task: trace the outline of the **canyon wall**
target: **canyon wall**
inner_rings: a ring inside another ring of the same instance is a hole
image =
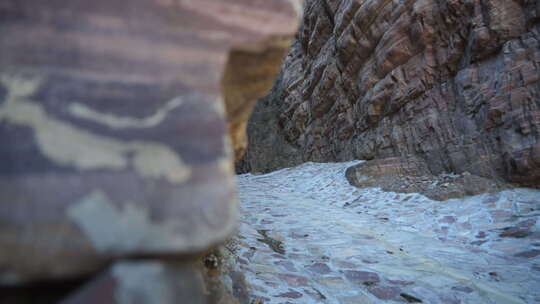
[[[249,146],[247,154],[237,165],[237,171],[265,172],[307,161],[338,161],[394,157],[416,157],[425,161],[431,173],[452,172],[468,172],[530,186],[540,186],[540,1],[530,0],[343,0],[337,1],[311,0],[306,3],[302,25],[271,93],[258,102],[248,127]]]

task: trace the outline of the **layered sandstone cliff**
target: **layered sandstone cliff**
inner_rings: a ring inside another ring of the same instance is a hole
[[[267,171],[308,161],[336,161],[381,158],[396,156],[414,156],[424,160],[432,173],[467,171],[481,176],[498,177],[526,185],[540,186],[540,2],[533,0],[418,0],[393,1],[383,0],[312,0],[307,2],[301,29],[282,67],[282,71],[270,95],[259,101],[249,125],[249,144],[247,156],[237,165],[240,170]]]

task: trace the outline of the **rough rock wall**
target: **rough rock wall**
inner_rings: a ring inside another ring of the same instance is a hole
[[[248,126],[249,144],[247,156],[236,166],[240,170],[267,171],[307,161],[336,161],[413,155],[424,159],[433,173],[466,171],[485,176],[498,177],[528,185],[540,186],[540,1],[532,0],[342,0],[338,1],[312,0],[307,2],[300,31],[283,65],[283,70],[271,93],[258,104]]]
[[[178,299],[193,299],[191,303],[219,302],[208,294],[209,285],[202,281],[201,260],[207,252],[230,237],[236,226],[236,190],[232,165],[233,157],[227,123],[242,121],[242,116],[226,112],[230,107],[245,108],[238,98],[231,98],[227,85],[234,84],[235,93],[252,98],[261,92],[258,85],[254,90],[244,78],[245,65],[235,59],[238,53],[251,59],[250,71],[268,83],[278,70],[280,55],[297,29],[301,3],[295,0],[166,0],[152,1],[66,0],[0,1],[0,165],[0,303],[47,303],[46,297],[36,296],[27,288],[32,284],[53,290],[71,280],[91,281],[66,303],[176,303]],[[152,278],[165,284],[147,285]],[[8,288],[14,297],[5,298]]]
[[[280,70],[280,66],[293,38],[291,35],[285,35],[272,37],[266,40],[260,45],[250,45],[247,49],[237,48],[233,49],[229,54],[223,77],[221,82],[224,98],[227,116],[228,126],[235,157],[235,162],[242,158],[247,148],[247,142],[246,129],[248,120],[252,112],[253,107],[259,98],[267,94]]]

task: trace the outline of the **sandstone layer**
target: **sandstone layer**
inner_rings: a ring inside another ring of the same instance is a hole
[[[234,158],[227,124],[241,124],[249,107],[242,104],[261,95],[278,70],[281,56],[297,29],[301,3],[294,0],[255,1],[247,0],[198,0],[132,1],[128,4],[120,1],[97,0],[7,1],[0,3],[0,191],[0,288],[38,281],[86,277],[121,258],[156,258],[152,269],[160,269],[160,279],[169,280],[159,259],[163,257],[180,257],[190,263],[230,236],[236,225],[236,198],[232,164]],[[245,65],[238,58],[250,58],[250,64]],[[149,298],[152,303],[168,303]],[[230,85],[238,96],[231,96]]]
[[[467,171],[476,175],[498,178],[528,186],[540,186],[540,2],[532,0],[444,0],[398,1],[376,0],[343,0],[339,1],[309,0],[306,5],[301,29],[282,67],[282,71],[271,93],[257,104],[248,128],[249,144],[247,156],[237,164],[238,171],[268,171],[308,161],[338,161],[395,157],[415,157],[426,162],[431,173],[451,172],[458,173]]]
[[[463,198],[467,196],[477,195],[488,192],[496,192],[509,187],[509,185],[486,178],[471,174],[466,171],[461,174],[450,174],[442,173],[438,175],[431,174],[423,161],[412,158],[389,157],[389,158],[370,160],[348,168],[345,173],[346,178],[351,185],[361,188],[374,187],[378,187],[385,191],[400,193],[420,193],[432,200],[443,201],[454,198]]]

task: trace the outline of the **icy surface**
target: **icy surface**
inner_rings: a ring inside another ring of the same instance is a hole
[[[345,169],[357,162],[343,163],[309,163],[263,175],[239,175],[238,180],[241,203],[241,224],[239,228],[238,265],[245,274],[254,294],[266,303],[404,303],[418,301],[425,303],[540,303],[540,220],[540,191],[531,189],[517,189],[441,202],[433,201],[419,194],[400,194],[382,191],[376,188],[360,189],[350,186],[345,178]]]

